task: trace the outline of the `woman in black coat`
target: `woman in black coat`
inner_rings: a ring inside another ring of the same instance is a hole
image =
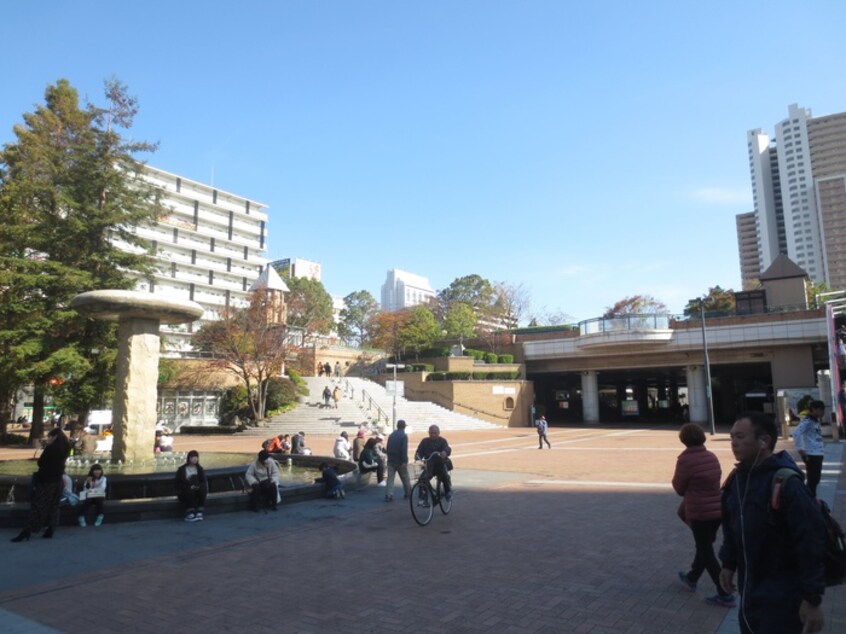
[[[69,439],[58,427],[48,432],[47,445],[38,460],[38,470],[32,478],[31,505],[27,525],[11,542],[28,541],[32,533],[36,533],[46,526],[42,538],[52,538],[58,519],[58,510],[64,486],[62,478],[70,448]]]
[[[208,491],[207,479],[203,468],[199,463],[199,455],[196,450],[192,450],[187,453],[186,462],[176,472],[176,487],[179,498],[186,510],[185,521],[193,522],[204,520],[204,506]]]

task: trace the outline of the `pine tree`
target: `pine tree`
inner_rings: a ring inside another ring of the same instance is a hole
[[[0,409],[9,409],[9,401],[19,387],[30,382],[36,390],[30,441],[36,443],[42,435],[43,395],[52,389],[79,413],[85,413],[103,393],[111,368],[109,349],[114,350],[114,325],[86,320],[68,307],[75,294],[96,289],[132,289],[135,277],[149,271],[148,246],[133,234],[135,226],[155,219],[159,206],[155,190],[141,179],[142,164],[134,157],[137,152],[154,150],[150,144],[124,142],[118,130],[130,128],[138,105],[118,80],[106,81],[106,106],[80,105],[77,91],[64,79],[45,90],[45,103],[23,117],[23,123],[14,126],[15,142],[5,145],[0,153],[0,219],[4,227],[0,240]]]

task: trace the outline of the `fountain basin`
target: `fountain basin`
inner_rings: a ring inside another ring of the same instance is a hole
[[[182,517],[183,510],[175,494],[174,484],[176,468],[183,462],[157,473],[120,473],[116,466],[104,461],[102,464],[108,477],[108,488],[104,511],[108,522],[133,521]],[[283,505],[323,497],[323,484],[313,482],[319,475],[318,466],[325,461],[334,466],[347,490],[358,488],[370,482],[368,477],[359,477],[355,463],[324,456],[293,455],[276,458],[280,471],[280,487]],[[200,457],[205,469],[209,487],[206,515],[247,510],[249,488],[244,477],[250,461],[255,459],[255,454],[217,454],[206,452]],[[25,524],[29,506],[29,490],[32,473],[36,468],[35,461],[12,461],[30,469],[14,474],[0,474],[0,527],[19,528]],[[72,525],[76,523],[76,508],[63,506],[60,515],[60,525]],[[215,455],[220,455],[223,461],[239,460],[237,465],[205,468],[205,463],[213,464]],[[81,484],[91,466],[81,466],[85,473],[71,476],[76,486]],[[292,464],[288,467],[288,457]]]

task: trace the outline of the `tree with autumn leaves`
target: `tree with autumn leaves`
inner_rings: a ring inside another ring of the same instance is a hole
[[[267,398],[268,380],[272,377],[280,375],[284,363],[292,348],[288,341],[288,329],[286,325],[272,322],[268,318],[268,295],[262,288],[251,293],[249,305],[244,307],[230,307],[220,312],[220,320],[204,324],[194,337],[192,343],[195,348],[212,353],[215,357],[209,362],[210,366],[234,374],[246,388],[250,410],[254,420],[261,420],[265,415]]]

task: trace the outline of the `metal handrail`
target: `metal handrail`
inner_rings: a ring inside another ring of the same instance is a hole
[[[381,422],[383,415],[386,422],[390,422],[391,418],[363,388],[362,391],[362,403],[367,403],[366,411],[370,412],[375,407],[377,414],[377,421]]]

